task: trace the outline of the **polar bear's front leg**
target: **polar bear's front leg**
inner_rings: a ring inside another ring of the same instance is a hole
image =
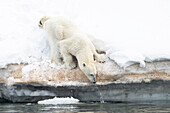
[[[103,56],[99,55],[94,49],[94,58],[97,62],[102,63],[106,62],[105,61],[102,57]]]
[[[63,57],[65,63],[67,67],[67,68],[72,69],[76,68],[76,64],[73,59],[73,57],[68,51],[68,45],[67,41],[62,41],[60,44],[60,52]]]

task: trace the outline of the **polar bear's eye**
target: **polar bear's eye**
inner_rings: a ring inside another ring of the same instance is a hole
[[[41,20],[40,22],[39,22],[41,26],[42,24]]]
[[[86,66],[84,62],[83,65],[84,68]]]

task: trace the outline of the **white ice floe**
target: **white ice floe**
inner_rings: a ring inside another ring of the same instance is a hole
[[[53,99],[49,99],[40,101],[38,101],[38,104],[50,104],[54,105],[63,104],[75,104],[79,103],[79,100],[72,97],[70,99],[69,97],[65,98],[60,98],[54,97]]]
[[[62,15],[68,17],[80,26],[84,31],[88,33],[97,50],[99,51],[104,51],[107,53],[107,57],[116,62],[120,66],[124,68],[131,65],[135,63],[139,63],[141,67],[145,67],[145,61],[151,62],[157,60],[157,61],[170,59],[170,48],[169,44],[170,38],[170,1],[167,0],[165,1],[156,0],[152,1],[144,0],[140,1],[132,0],[99,0],[83,0],[79,1],[71,0],[31,0],[27,1],[19,0],[0,0],[0,14],[1,18],[0,25],[0,68],[6,68],[8,64],[15,64],[26,63],[31,64],[38,61],[45,62],[50,59],[50,50],[47,39],[46,32],[38,27],[38,23],[41,18],[46,15],[53,16]],[[32,68],[30,67],[23,69],[23,73],[28,74]],[[51,66],[56,68],[61,66],[56,66],[49,64]],[[35,69],[36,65],[33,64]]]

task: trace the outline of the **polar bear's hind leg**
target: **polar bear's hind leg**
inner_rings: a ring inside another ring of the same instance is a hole
[[[63,61],[61,55],[59,51],[59,46],[56,42],[55,44],[55,41],[51,42],[53,41],[50,42],[51,54],[51,62],[61,65],[63,64]]]

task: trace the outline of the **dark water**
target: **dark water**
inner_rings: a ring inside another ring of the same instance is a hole
[[[7,113],[5,112],[12,113],[27,113],[25,112],[34,113],[41,113],[66,112],[82,112],[106,113],[143,113],[170,113],[170,102],[159,102],[153,103],[154,102],[150,103],[102,103],[83,103],[71,105],[39,105],[34,103],[16,104],[11,103],[5,104],[0,103],[0,113]]]

